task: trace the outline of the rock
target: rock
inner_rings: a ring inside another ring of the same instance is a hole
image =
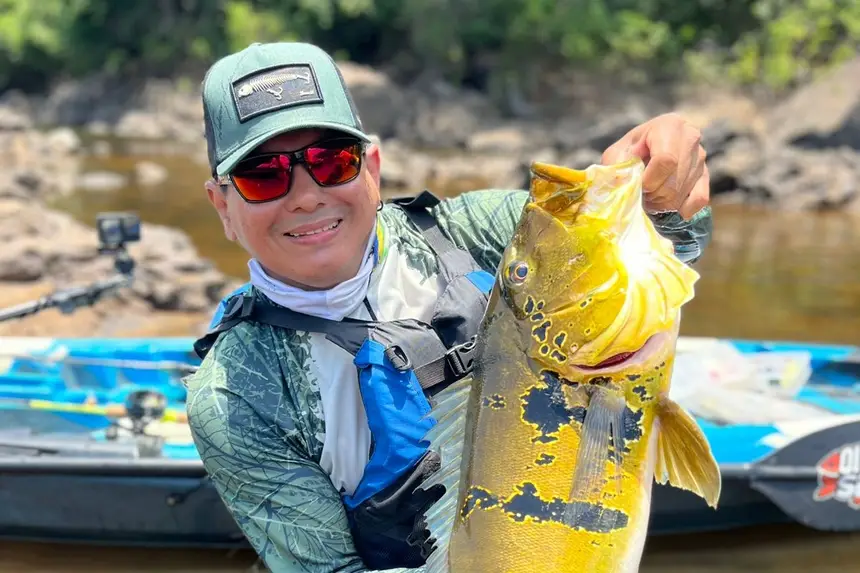
[[[860,151],[860,55],[839,66],[795,92],[769,112],[767,116],[768,130],[771,140],[809,148],[834,148],[847,145]]]
[[[583,169],[593,164],[599,164],[602,160],[602,153],[593,149],[586,148],[573,151],[561,156],[559,162],[563,165],[578,169]]]
[[[524,167],[524,160],[515,156],[483,154],[479,156],[453,155],[442,160],[433,162],[427,174],[427,181],[426,186],[438,194],[455,194],[466,191],[485,188],[493,188],[516,189],[521,188],[525,178]]]
[[[381,187],[387,190],[420,190],[426,183],[433,159],[425,154],[418,153],[398,140],[389,140],[380,146],[381,154]]]
[[[759,168],[763,160],[761,145],[751,138],[733,139],[732,144],[718,143],[715,152],[712,157],[709,144],[705,148],[708,155],[707,162],[709,170],[711,185],[711,195],[717,195],[732,192],[740,189],[740,182],[743,177]]]
[[[739,138],[750,137],[750,132],[742,130],[726,119],[719,119],[703,128],[701,144],[704,148],[707,154],[707,159],[710,161],[724,154],[729,146]]]
[[[409,100],[403,89],[392,82],[388,76],[367,66],[360,65],[349,62],[338,62],[338,66],[346,84],[349,88],[365,130],[376,134],[382,139],[394,137],[398,120],[412,113]]]
[[[46,134],[46,141],[53,149],[57,153],[66,155],[78,152],[81,148],[81,141],[77,134],[71,129],[67,127],[60,127],[52,130]]]
[[[98,156],[106,156],[112,154],[112,148],[109,142],[104,140],[103,140],[93,142],[91,149],[91,154]]]
[[[112,191],[124,187],[127,183],[126,177],[120,174],[106,171],[95,171],[81,174],[78,181],[78,188],[89,191]]]
[[[586,148],[595,150],[601,153],[635,127],[651,118],[640,111],[633,109],[620,114],[602,118],[587,117],[589,118],[573,117],[560,120],[554,130],[554,138],[557,146],[564,150],[576,150]]]
[[[31,127],[33,123],[27,114],[8,106],[0,106],[0,132],[17,131],[22,131]]]
[[[431,77],[422,77],[405,88],[410,102],[410,112],[398,118],[395,135],[400,140],[415,146],[436,149],[464,148],[470,137],[476,132],[484,128],[498,125],[499,113],[485,96],[473,91],[456,89],[447,83]]]
[[[228,283],[227,278],[215,269],[209,261],[200,258],[189,237],[179,230],[157,225],[144,224],[141,231],[142,241],[129,248],[130,254],[140,262],[134,286],[135,293],[159,310],[200,311],[211,309],[220,299],[221,293]]]
[[[159,117],[149,112],[145,111],[132,110],[125,113],[115,125],[113,131],[115,136],[133,139],[133,138],[156,139],[160,140],[167,138],[167,131],[162,124]]]
[[[5,246],[0,252],[0,281],[26,281],[49,280],[62,286],[83,285],[110,277],[115,273],[112,258],[98,254],[97,232],[66,215],[30,201],[0,200],[0,241]],[[143,309],[175,311],[211,311],[220,299],[230,280],[212,266],[211,262],[200,257],[187,235],[178,230],[156,225],[142,224],[140,243],[129,244],[128,251],[137,264],[129,304],[143,303]]]
[[[136,164],[135,169],[136,179],[139,184],[145,186],[154,186],[163,183],[168,177],[167,169],[163,166],[149,161],[144,161]]]
[[[466,143],[467,150],[474,152],[497,152],[516,153],[526,148],[528,144],[527,136],[523,128],[516,126],[504,126],[491,129],[482,130],[469,137]]]
[[[840,208],[854,200],[860,187],[860,157],[857,153],[846,150],[842,153],[836,154],[819,151],[810,151],[781,148],[773,151],[762,163],[760,168],[746,174],[741,182],[742,186],[748,188],[750,193],[761,196],[784,208],[797,209],[829,209]]]
[[[80,143],[73,131],[60,128],[45,133],[31,129],[3,133],[0,137],[0,169],[5,175],[0,182],[0,195],[8,197],[24,197],[41,199],[53,195],[62,195],[72,190],[76,181],[79,168],[79,158],[77,154]]]
[[[96,120],[90,122],[86,124],[85,129],[89,134],[98,137],[103,137],[109,135],[111,132],[111,127],[107,122],[103,121]]]

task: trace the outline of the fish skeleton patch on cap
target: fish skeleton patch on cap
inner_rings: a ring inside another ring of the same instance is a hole
[[[323,103],[320,87],[312,68],[309,64],[292,64],[255,72],[232,82],[232,92],[239,118],[242,122],[261,114],[288,107],[318,103]]]

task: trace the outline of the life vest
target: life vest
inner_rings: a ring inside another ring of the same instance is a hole
[[[393,200],[419,229],[436,256],[443,285],[442,291],[435,303],[429,324],[416,319],[377,321],[346,318],[341,321],[333,321],[292,311],[246,292],[237,292],[225,299],[223,315],[193,347],[202,359],[223,332],[244,321],[253,321],[287,329],[325,334],[326,338],[351,354],[358,373],[360,391],[371,434],[371,455],[355,493],[343,497],[355,546],[367,566],[373,569],[414,568],[423,565],[428,554],[427,535],[422,520],[423,512],[445,492],[441,484],[425,490],[416,488],[439,467],[439,455],[430,451],[424,437],[435,422],[429,415],[435,394],[472,371],[476,333],[485,311],[495,276],[480,268],[469,252],[456,246],[445,237],[427,209],[439,203],[439,199],[425,191],[416,197]]]

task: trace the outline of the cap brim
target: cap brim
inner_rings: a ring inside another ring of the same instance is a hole
[[[373,143],[367,134],[355,128],[338,123],[314,122],[300,125],[286,125],[281,128],[269,130],[240,146],[217,165],[216,172],[219,177],[225,176],[243,159],[247,156],[257,147],[267,140],[284,133],[301,129],[330,129],[351,135],[367,143]]]

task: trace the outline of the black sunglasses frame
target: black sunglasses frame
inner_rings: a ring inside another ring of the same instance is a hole
[[[321,188],[331,188],[346,184],[356,179],[361,171],[364,155],[366,151],[366,145],[363,141],[348,137],[336,136],[314,142],[300,149],[290,152],[286,151],[262,153],[246,157],[239,164],[249,161],[260,160],[272,157],[285,156],[289,159],[289,166],[287,172],[289,177],[287,186],[283,193],[271,198],[263,200],[250,200],[243,194],[234,180],[232,172],[219,180],[219,184],[225,186],[229,180],[240,196],[246,203],[255,204],[267,203],[280,199],[288,194],[294,181],[293,172],[294,168],[299,165],[303,166],[313,181]],[[312,169],[308,169],[306,154],[307,150],[311,148],[346,149],[344,148],[359,146],[358,161],[356,174],[335,184],[325,185],[314,176]],[[343,145],[332,145],[342,141]]]

